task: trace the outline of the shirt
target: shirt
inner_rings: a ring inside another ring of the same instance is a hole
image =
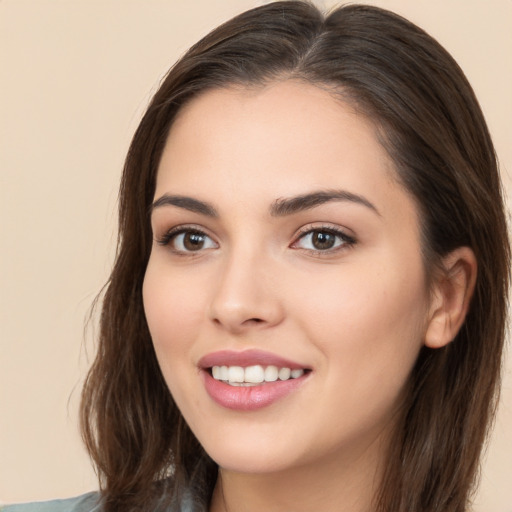
[[[73,498],[21,504],[7,505],[0,505],[0,512],[102,512],[103,510],[100,499],[100,494],[97,492],[92,492]],[[206,512],[206,507],[203,506],[197,507],[190,498],[189,492],[177,507],[173,506],[168,512]]]
[[[101,512],[102,509],[99,498],[99,493],[95,492],[92,492],[73,498],[40,502],[0,506],[0,512]]]

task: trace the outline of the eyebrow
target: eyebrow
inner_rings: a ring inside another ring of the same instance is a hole
[[[362,196],[343,190],[327,190],[323,191],[319,191],[284,199],[278,199],[271,205],[270,212],[272,216],[285,216],[313,208],[326,203],[334,201],[346,201],[358,204],[368,208],[380,216],[381,216],[378,210],[369,200]]]
[[[170,205],[185,209],[195,213],[201,214],[210,217],[218,217],[218,214],[215,208],[209,203],[186,196],[165,194],[151,204],[150,211],[151,213],[157,208]]]
[[[291,215],[306,210],[311,209],[323,204],[334,201],[346,201],[358,204],[366,207],[373,211],[380,216],[380,214],[376,207],[368,200],[364,197],[344,190],[327,190],[323,191],[318,191],[285,199],[281,198],[274,201],[270,208],[270,214],[275,217],[279,217]],[[163,194],[160,198],[153,202],[150,208],[150,213],[156,209],[165,206],[174,206],[185,209],[192,212],[214,218],[219,216],[217,211],[214,206],[207,202],[196,199],[188,196]]]

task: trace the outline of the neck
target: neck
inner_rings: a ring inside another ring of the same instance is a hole
[[[374,508],[372,504],[381,480],[386,443],[380,439],[363,448],[351,448],[350,452],[342,455],[338,453],[330,454],[310,464],[270,473],[243,473],[221,468],[211,503],[210,512],[276,512],[291,510],[295,512],[309,512],[319,510],[326,512],[373,512]]]

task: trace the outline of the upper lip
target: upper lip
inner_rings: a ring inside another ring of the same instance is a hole
[[[298,369],[308,369],[307,366],[290,360],[269,352],[253,349],[249,349],[243,351],[223,350],[210,353],[206,355],[199,360],[198,366],[202,368],[210,368],[214,366],[240,366],[245,367],[255,365],[267,366],[271,365],[283,368]]]

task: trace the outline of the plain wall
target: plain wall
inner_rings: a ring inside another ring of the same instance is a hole
[[[117,188],[125,152],[142,113],[164,72],[189,46],[215,26],[238,12],[266,2],[245,0],[0,0],[0,356],[0,501],[9,502],[72,496],[97,487],[94,474],[79,439],[76,416],[81,382],[92,353],[85,350],[83,326],[91,302],[107,278],[114,253]],[[426,29],[450,51],[464,69],[479,98],[495,142],[508,195],[512,196],[512,0],[377,0],[371,3],[397,11]],[[508,357],[500,411],[482,472],[482,483],[473,508],[477,512],[512,512],[512,359]],[[335,2],[317,2],[327,8]],[[91,328],[87,338],[95,337]]]

